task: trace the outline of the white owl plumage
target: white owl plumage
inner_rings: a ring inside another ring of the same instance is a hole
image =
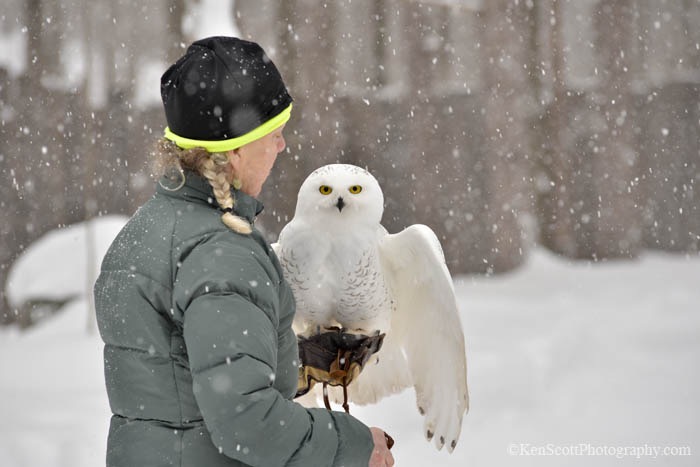
[[[356,404],[370,404],[409,387],[414,387],[419,411],[425,416],[424,433],[440,450],[445,444],[451,453],[460,435],[463,415],[468,411],[469,401],[466,373],[465,343],[452,282],[439,241],[431,229],[423,225],[413,225],[396,234],[389,234],[381,224],[384,198],[378,181],[365,169],[346,164],[330,164],[312,172],[300,188],[294,217],[283,229],[274,247],[296,300],[297,310],[294,325],[297,334],[309,335],[323,328],[337,326],[358,334],[386,333],[382,347],[348,388],[349,399]],[[331,391],[330,396],[337,401],[342,400],[342,391]]]

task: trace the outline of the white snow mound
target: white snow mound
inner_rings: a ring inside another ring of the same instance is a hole
[[[6,285],[6,294],[9,304],[14,307],[18,307],[30,300],[41,300],[61,302],[76,297],[82,297],[92,293],[92,285],[100,266],[102,259],[113,240],[128,220],[125,216],[109,215],[95,218],[89,221],[74,224],[48,233],[29,246],[11,266]],[[94,248],[88,265],[88,245],[90,241]]]

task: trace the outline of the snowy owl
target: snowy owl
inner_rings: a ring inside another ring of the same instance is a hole
[[[413,225],[396,234],[389,234],[381,224],[384,198],[378,182],[367,170],[351,165],[333,164],[319,168],[309,175],[300,188],[294,217],[282,230],[277,244],[273,245],[295,297],[297,306],[294,328],[299,335],[308,336],[323,328],[340,327],[351,333],[367,335],[378,332],[386,334],[380,351],[376,353],[348,388],[348,398],[355,404],[370,404],[410,386],[415,389],[418,410],[424,417],[424,433],[440,450],[445,444],[452,453],[460,434],[462,419],[469,405],[466,371],[465,343],[452,282],[439,241],[431,229],[423,225]],[[342,400],[337,388],[331,388],[331,397],[337,401]]]

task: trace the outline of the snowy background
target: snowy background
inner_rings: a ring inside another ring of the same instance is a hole
[[[0,264],[0,283],[8,270],[5,297],[13,307],[38,298],[66,302],[60,312],[27,330],[0,326],[0,467],[103,466],[109,414],[102,373],[102,345],[91,317],[88,290],[101,255],[124,218],[102,216],[93,232],[83,224],[51,229],[102,213],[129,212],[151,192],[142,146],[163,130],[157,81],[166,64],[164,44],[175,43],[214,34],[252,34],[267,47],[290,80],[299,106],[288,142],[295,150],[283,163],[267,225],[284,224],[300,181],[313,168],[338,154],[382,172],[394,198],[392,223],[409,222],[417,211],[423,222],[442,228],[461,270],[480,271],[500,262],[508,274],[458,276],[455,280],[467,344],[471,406],[455,453],[437,452],[424,438],[412,391],[351,412],[368,424],[381,426],[395,438],[397,466],[697,466],[700,449],[700,258],[698,254],[645,252],[647,248],[698,252],[698,174],[700,3],[596,0],[487,2],[468,0],[334,2],[335,15],[309,1],[237,0],[237,16],[232,15],[233,0],[184,0],[184,12],[164,1],[4,0],[0,21],[0,152]],[[689,447],[692,456],[527,456],[538,448],[566,450],[590,446],[594,448]],[[561,233],[573,256],[604,257],[596,249],[642,254],[635,260],[596,262],[565,260],[540,247],[527,251],[539,229]],[[414,186],[395,173],[410,174],[431,192],[453,174],[448,192],[412,207]],[[437,155],[424,165],[408,151]],[[375,44],[362,38],[383,36],[379,58]],[[542,198],[561,210],[542,211]],[[617,167],[608,163],[618,159],[635,162]],[[18,251],[32,245],[9,269]],[[180,28],[168,23],[182,13]],[[420,112],[405,106],[418,101]],[[497,207],[514,209],[507,217]]]
[[[460,276],[455,281],[467,345],[471,411],[465,418],[461,439],[453,455],[437,451],[423,438],[421,421],[410,390],[369,407],[352,407],[352,413],[368,424],[381,426],[397,440],[394,452],[398,466],[539,466],[546,465],[601,466],[626,465],[697,466],[700,449],[700,374],[699,256],[646,253],[639,260],[614,262],[569,262],[537,248],[523,268],[502,276]],[[0,399],[3,422],[0,426],[0,464],[4,467],[46,466],[83,467],[103,465],[110,412],[103,383],[102,344],[96,332],[87,332],[88,303],[84,294],[73,297],[59,313],[24,332],[14,328],[0,328]],[[28,250],[28,260],[20,261],[9,287],[32,291],[30,278],[37,269],[45,274],[36,289],[62,298],[66,289],[80,290],[86,268],[81,254],[84,226],[74,226],[45,236],[37,244],[45,260]],[[564,450],[581,445],[613,449],[638,446],[689,447],[692,456],[652,457],[509,455],[512,444],[519,450],[551,447]],[[98,245],[107,245],[122,219],[109,217],[94,224]],[[44,285],[51,276],[59,287],[52,291]],[[66,274],[68,264],[75,266],[74,274]]]

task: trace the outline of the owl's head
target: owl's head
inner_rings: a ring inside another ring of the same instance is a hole
[[[376,179],[366,170],[356,166],[345,164],[332,164],[321,167],[310,174],[301,186],[298,195],[295,217],[304,218],[310,222],[318,221],[323,222],[342,220],[361,220],[363,224],[378,224],[382,217],[384,199],[380,186]]]

